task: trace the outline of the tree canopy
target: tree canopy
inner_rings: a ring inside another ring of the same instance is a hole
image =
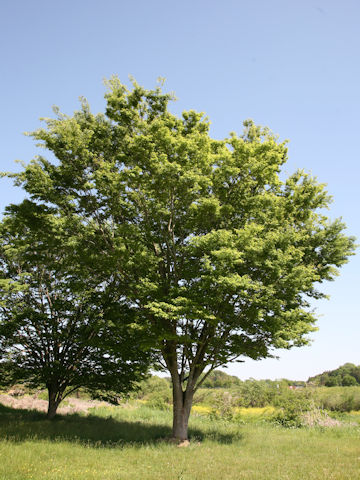
[[[283,181],[279,171],[287,159],[287,146],[268,130],[246,120],[241,136],[234,133],[224,140],[213,140],[209,134],[209,121],[200,113],[190,110],[177,117],[167,110],[171,95],[162,93],[161,87],[147,91],[135,82],[130,90],[115,77],[108,82],[106,114],[93,115],[86,101],[72,117],[57,112],[56,118],[45,120],[46,126],[30,134],[55,156],[55,162],[41,156],[32,161],[20,174],[14,174],[17,183],[25,189],[33,203],[54,208],[54,216],[74,219],[83,226],[84,247],[104,276],[116,276],[116,284],[128,308],[147,331],[149,343],[158,353],[158,367],[169,370],[172,379],[174,408],[173,436],[187,439],[187,424],[194,392],[205,378],[203,374],[231,361],[248,357],[260,359],[271,355],[274,348],[290,348],[306,344],[316,319],[310,307],[310,300],[324,297],[319,288],[324,280],[332,280],[353,249],[353,239],[343,234],[344,226],[340,220],[330,221],[320,210],[328,206],[330,199],[323,185],[304,172],[298,171]]]

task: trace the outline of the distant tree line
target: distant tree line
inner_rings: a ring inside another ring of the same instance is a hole
[[[330,371],[326,371],[318,375],[309,378],[308,382],[314,383],[315,385],[331,387],[334,386],[351,386],[360,385],[360,366],[357,366],[351,363],[347,363],[334,370]]]
[[[208,377],[204,380],[203,385],[204,388],[230,388],[235,386],[239,386],[242,382],[238,377],[230,375],[220,370],[216,370],[211,372]]]
[[[221,370],[214,371],[207,377],[203,383],[203,388],[227,388],[240,387],[245,384],[249,384],[280,385],[303,387],[309,384],[313,384],[317,386],[325,386],[329,387],[336,386],[353,386],[360,385],[360,366],[351,363],[347,363],[334,370],[325,372],[309,378],[307,382],[284,379],[274,381],[268,380],[262,380],[256,381],[253,379],[249,379],[245,381],[240,380],[238,377],[229,375]]]

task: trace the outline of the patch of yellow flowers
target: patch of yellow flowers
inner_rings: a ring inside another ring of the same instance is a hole
[[[241,416],[253,418],[272,415],[276,409],[271,406],[261,407],[251,407],[247,408],[243,407],[234,407],[234,413]],[[211,407],[202,405],[196,405],[192,407],[192,411],[201,415],[206,415],[210,414],[213,410]]]

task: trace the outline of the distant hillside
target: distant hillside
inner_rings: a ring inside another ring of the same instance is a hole
[[[315,385],[328,386],[349,386],[360,385],[360,366],[357,366],[351,363],[347,363],[342,366],[336,369],[337,370],[327,371],[315,376],[308,379],[308,382],[314,383]]]

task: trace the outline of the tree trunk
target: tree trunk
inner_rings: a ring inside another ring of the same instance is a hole
[[[188,422],[192,405],[193,397],[194,393],[192,389],[188,387],[184,393],[180,384],[176,385],[173,381],[173,424],[172,437],[178,441],[188,440]]]
[[[52,387],[48,387],[48,406],[47,417],[48,419],[52,419],[56,416],[57,409],[61,401],[62,397],[61,393]]]

